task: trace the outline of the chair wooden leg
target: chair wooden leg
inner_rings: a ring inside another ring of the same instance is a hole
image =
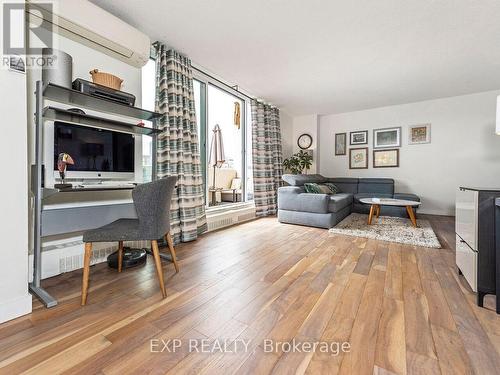
[[[154,259],[158,276],[161,291],[164,298],[166,297],[166,291],[164,283],[161,261],[158,244],[156,240],[151,241],[151,242],[153,254]]]
[[[118,254],[118,272],[122,272],[123,254],[123,241],[119,241]]]
[[[85,243],[84,265],[83,272],[82,287],[81,304],[83,307],[86,303],[88,291],[89,274],[90,270],[90,261],[92,253],[92,243]]]
[[[170,232],[165,235],[165,236],[168,246],[174,265],[177,274],[179,271],[179,267],[177,262],[175,250],[173,245],[173,241]]]

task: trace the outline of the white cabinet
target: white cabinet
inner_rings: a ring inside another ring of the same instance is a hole
[[[456,265],[473,290],[477,293],[477,306],[483,306],[485,294],[496,294],[496,251],[495,218],[495,199],[500,197],[500,188],[459,187],[456,194]]]
[[[474,190],[469,190],[462,188],[458,188],[456,195],[456,234],[468,244],[470,248],[476,251],[478,250],[478,202],[479,192]]]
[[[471,287],[474,292],[478,291],[477,290],[477,253],[468,246],[466,242],[457,235],[456,238],[456,264]]]

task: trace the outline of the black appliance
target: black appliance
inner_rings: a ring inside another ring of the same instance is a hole
[[[99,172],[134,173],[135,168],[135,140],[133,135],[119,132],[55,121],[54,126],[54,170],[57,170],[57,160],[59,153],[63,152],[71,155],[75,164],[68,168],[69,171],[88,172],[94,171]]]
[[[118,90],[113,89],[105,86],[100,85],[81,79],[76,79],[72,85],[74,90],[97,97],[109,100],[130,106],[134,106],[136,98],[133,94],[128,93]]]
[[[122,268],[128,268],[137,266],[146,263],[147,254],[145,249],[137,249],[126,247],[123,248]],[[116,269],[118,269],[118,253],[117,251],[110,254],[107,258],[107,262],[109,267]]]

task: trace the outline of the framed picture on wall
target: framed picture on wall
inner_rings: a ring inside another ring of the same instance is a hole
[[[368,147],[364,147],[362,148],[350,148],[349,151],[349,169],[367,169],[368,167]]]
[[[389,149],[385,150],[373,150],[373,167],[376,168],[399,167],[399,149]]]
[[[394,128],[389,128],[373,129],[373,148],[388,148],[401,147],[401,127],[392,127]]]
[[[345,133],[336,133],[335,136],[335,155],[346,155],[346,138],[347,134]]]
[[[356,145],[367,144],[368,142],[368,132],[367,130],[365,131],[360,131],[350,132],[350,145]]]
[[[409,135],[408,144],[423,144],[431,142],[431,123],[427,124],[422,124],[409,126]]]

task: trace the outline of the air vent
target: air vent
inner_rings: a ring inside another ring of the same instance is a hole
[[[252,205],[252,207],[248,207],[235,209],[230,209],[225,212],[221,213],[215,214],[208,212],[207,217],[208,231],[212,231],[246,221],[251,220],[255,218],[255,209]]]
[[[233,224],[233,218],[231,217],[225,217],[227,218],[212,220],[214,221],[210,220],[208,222],[208,230],[211,231],[225,227],[229,226]]]
[[[81,253],[77,255],[72,255],[59,258],[59,269],[60,273],[68,272],[79,269],[83,267],[83,257]],[[104,262],[107,260],[107,256],[116,250],[116,246],[112,246],[107,248],[97,249],[92,252],[91,265],[92,265]]]

